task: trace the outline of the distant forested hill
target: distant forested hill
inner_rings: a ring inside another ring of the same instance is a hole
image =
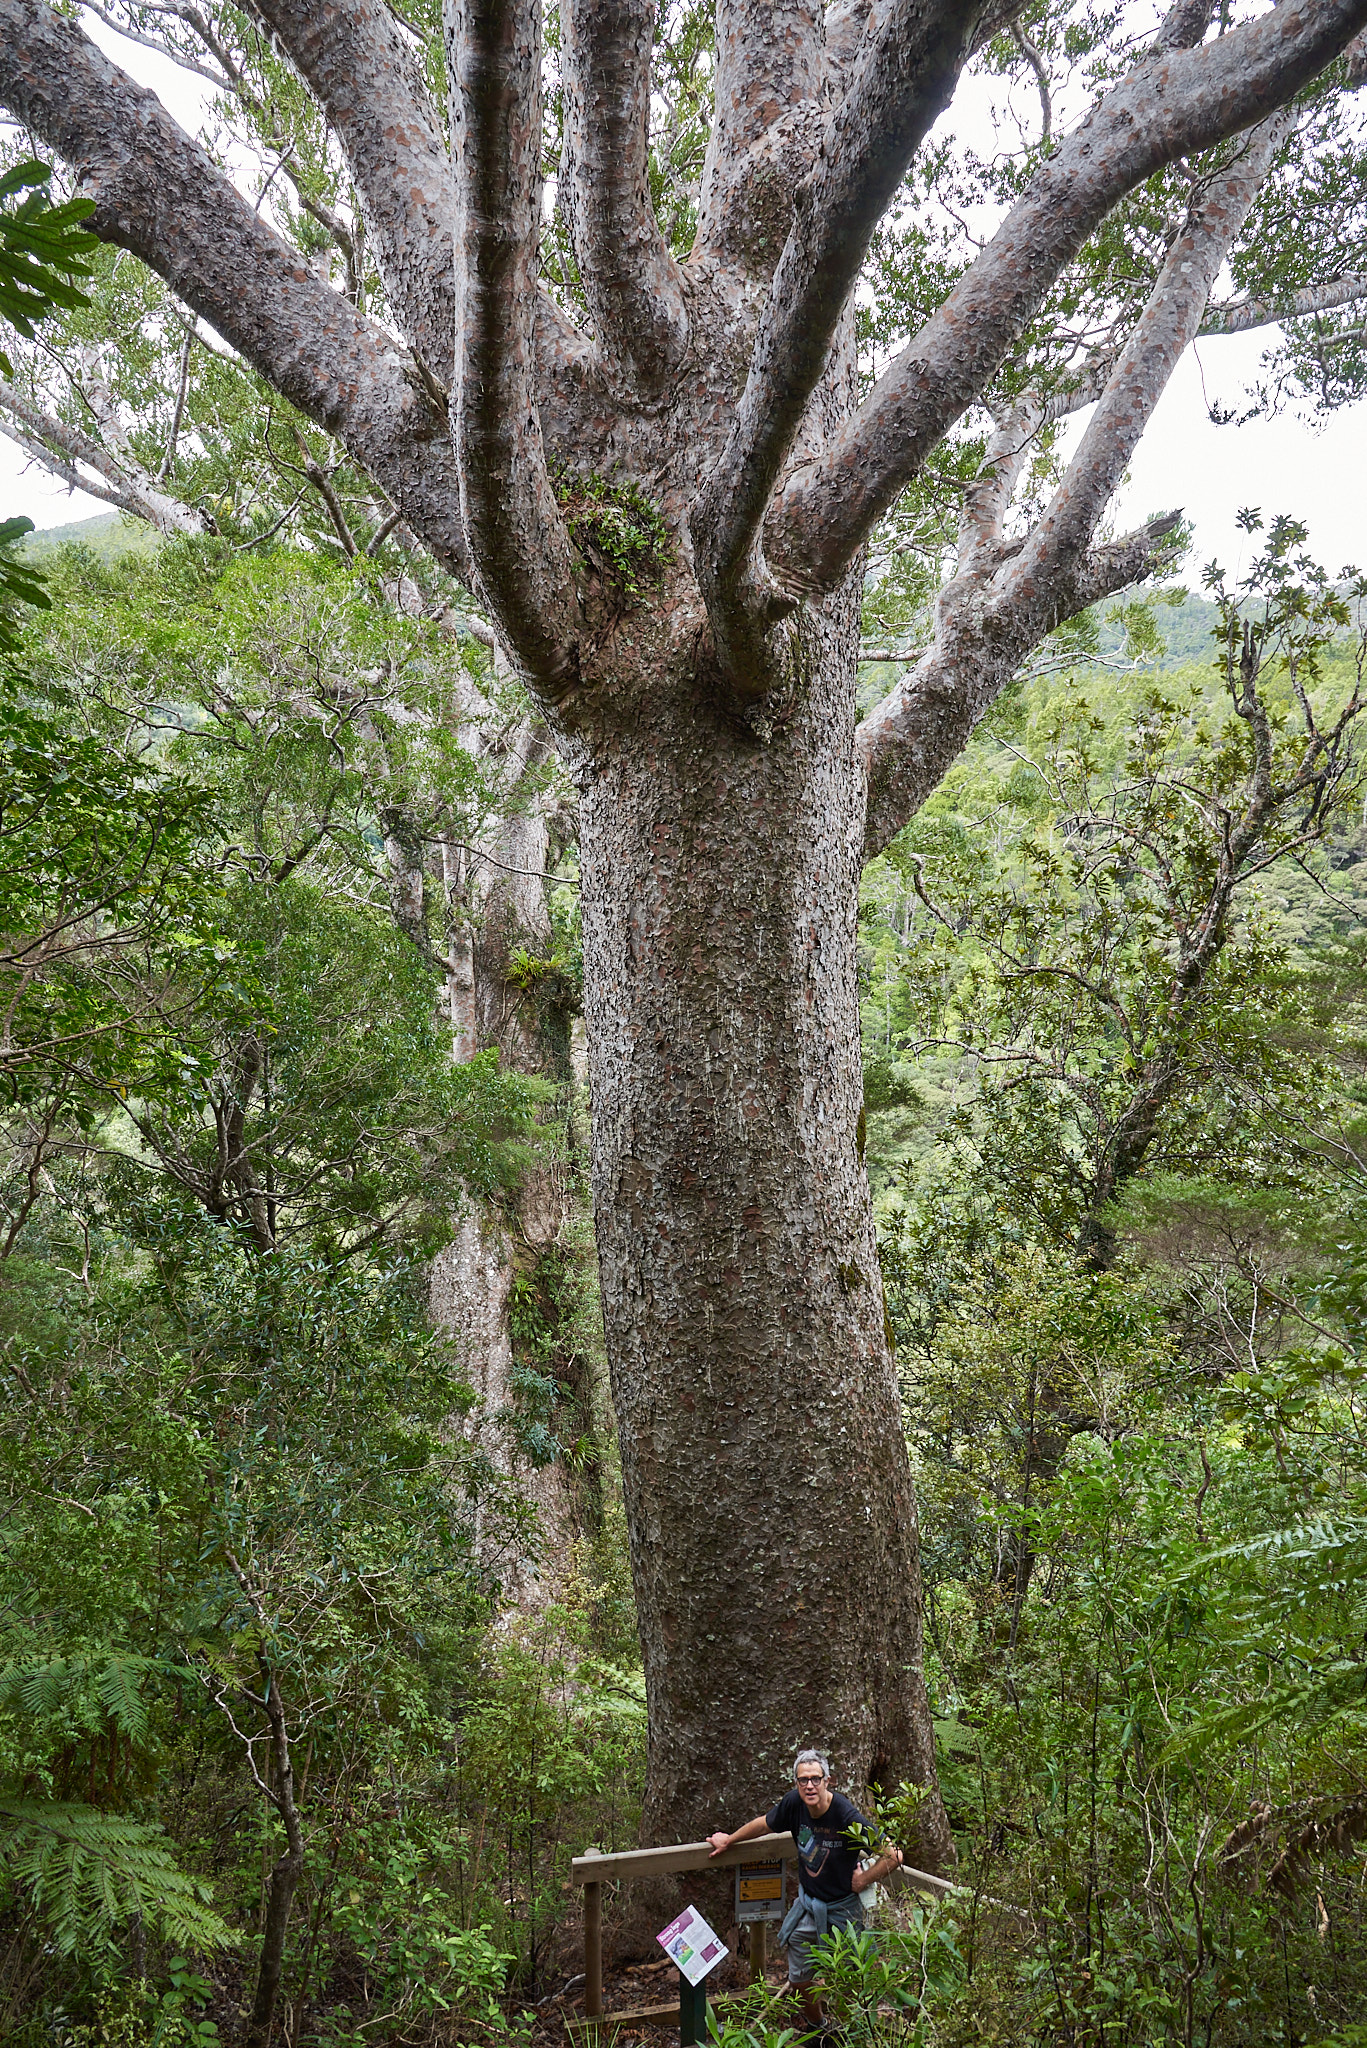
[[[130,519],[115,510],[57,526],[40,528],[29,537],[27,547],[29,554],[41,558],[68,544],[78,545],[89,550],[99,561],[111,562],[130,554],[152,553],[160,541],[157,533],[143,522]]]

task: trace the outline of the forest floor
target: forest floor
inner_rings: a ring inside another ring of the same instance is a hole
[[[678,1973],[674,1965],[664,1959],[604,1968],[604,2013],[598,2038],[599,2048],[667,2048],[678,2032],[677,2021],[615,2022],[614,2015],[668,2003],[677,2005]],[[584,1985],[579,1977],[566,1990],[537,2007],[531,2048],[563,2048],[571,2039],[577,2048],[585,2040]],[[749,1978],[745,1966],[735,1961],[713,1973],[718,1993],[741,1992]],[[787,1978],[782,1958],[771,1960],[765,1974],[771,1989],[778,1990]]]

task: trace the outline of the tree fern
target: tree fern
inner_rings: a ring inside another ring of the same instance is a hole
[[[238,1939],[211,1905],[211,1887],[179,1869],[158,1826],[103,1813],[88,1805],[0,1800],[0,1870],[47,1924],[54,1945],[63,1955],[111,1949],[117,1928],[139,1918],[163,1940],[200,1952],[223,1947]]]

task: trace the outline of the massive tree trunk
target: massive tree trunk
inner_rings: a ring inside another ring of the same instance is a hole
[[[922,1674],[915,1507],[887,1336],[863,1149],[854,919],[863,830],[863,789],[854,748],[855,593],[849,585],[803,623],[802,689],[770,744],[720,711],[689,642],[647,646],[640,672],[615,693],[612,731],[596,737],[584,770],[581,828],[596,1225],[651,1717],[652,1763],[645,1838],[694,1837],[751,1816],[778,1796],[798,1745],[829,1742],[843,1783],[933,1782],[933,1746]],[[939,1797],[929,1800],[917,1854],[937,1865],[952,1855]]]
[[[445,0],[451,152],[403,24],[373,0],[251,2],[325,111],[363,205],[401,341],[333,290],[164,113],[43,0],[0,0],[0,99],[80,171],[97,234],[142,256],[293,405],[340,440],[441,563],[474,589],[580,782],[597,1228],[652,1711],[648,1837],[744,1818],[774,1793],[799,1739],[832,1743],[845,1776],[932,1779],[930,1720],[921,1683],[915,1525],[860,1154],[854,922],[858,863],[901,829],[1030,649],[1064,619],[1154,569],[1173,519],[1099,543],[1103,514],[1170,373],[1202,321],[1219,258],[1267,166],[1267,117],[1334,61],[1367,22],[1367,0],[1314,0],[1270,9],[1207,40],[1209,0],[1175,0],[1155,38],[1030,172],[1003,222],[857,406],[849,380],[852,295],[873,236],[969,53],[1012,19],[1015,0],[854,0],[827,16],[815,0],[718,0],[713,128],[687,261],[666,247],[650,203],[647,147],[654,12],[648,0],[561,0],[567,145],[561,182],[583,294],[584,332],[542,290],[540,0]],[[995,422],[924,656],[855,733],[853,582],[870,532],[971,407]],[[1163,167],[1255,128],[1261,139],[1208,160],[1138,320],[1107,317],[1057,357],[1027,345],[1051,290],[1114,207]],[[1049,505],[1013,532],[1013,499],[1046,420],[1070,394],[1097,407]],[[663,579],[649,592],[613,552],[634,520]],[[934,1791],[914,1853],[932,1863],[950,1852]]]

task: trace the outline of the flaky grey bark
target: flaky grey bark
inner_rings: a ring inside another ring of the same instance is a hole
[[[933,1780],[932,1741],[922,1682],[916,1516],[887,1341],[863,1154],[854,935],[862,803],[848,679],[858,626],[851,586],[800,625],[806,684],[778,745],[756,746],[745,727],[720,725],[697,706],[689,649],[656,629],[638,681],[618,694],[582,800],[581,837],[595,1200],[605,1313],[651,1713],[652,1766],[644,1838],[695,1837],[711,1822],[754,1811],[785,1782],[794,1749],[819,1731],[836,1749],[844,1782]],[[934,1798],[922,1809],[918,1859],[943,1864],[952,1853],[942,1807]]]
[[[411,348],[443,392],[450,389],[455,326],[454,187],[441,117],[429,94],[413,46],[384,0],[358,0],[351,6],[302,7],[279,0],[254,0],[247,11],[259,19],[311,88],[336,131],[363,206],[370,239],[393,311]]]
[[[444,15],[456,191],[458,288],[453,433],[460,480],[460,504],[475,580],[508,645],[540,693],[556,702],[574,684],[578,610],[567,537],[551,485],[535,396],[536,265],[541,215],[541,45],[539,8],[513,0],[446,0]]]
[[[681,361],[689,337],[682,273],[655,220],[648,189],[648,135],[651,56],[655,18],[653,0],[567,0],[563,8],[562,58],[569,153],[561,171],[561,187],[590,316],[605,354],[646,394],[656,394]]]
[[[769,578],[756,546],[766,509],[828,360],[837,328],[873,235],[921,141],[952,95],[980,9],[978,0],[958,0],[946,7],[927,7],[922,0],[893,0],[865,33],[848,90],[825,124],[815,165],[793,195],[792,220],[751,352],[747,379],[722,456],[696,499],[691,521],[696,566],[724,674],[741,696],[760,697],[770,688],[774,630],[796,602]]]
[[[1012,531],[1013,491],[1050,393],[1001,421],[925,661],[857,733],[853,711],[860,553],[881,513],[990,382],[1084,239],[1142,178],[1264,120],[1337,56],[1367,22],[1367,0],[1294,0],[1205,44],[1206,0],[1180,0],[1153,48],[1038,168],[1004,226],[858,407],[850,292],[867,239],[974,41],[1011,19],[941,0],[842,10],[827,41],[815,0],[719,0],[713,125],[694,252],[678,272],[652,232],[641,189],[647,16],[642,0],[569,0],[567,199],[594,333],[584,336],[539,288],[541,35],[536,0],[449,0],[446,16],[455,346],[445,392],[432,340],[447,255],[431,124],[373,0],[261,9],[331,112],[370,219],[405,347],[328,290],[149,99],[38,0],[0,0],[0,96],[83,173],[104,237],[137,250],[286,396],[339,437],[437,558],[465,573],[540,706],[579,788],[596,1224],[651,1714],[647,1833],[697,1835],[771,1798],[799,1739],[830,1743],[844,1781],[933,1779],[933,1736],[921,1668],[916,1514],[884,1319],[861,1142],[854,920],[860,860],[902,825],[1028,651],[1061,620],[1153,568],[1171,520],[1110,542],[1099,526],[1111,488],[1205,302],[1217,244],[1238,226],[1242,154],[1204,182],[1135,338],[1104,366],[1097,421],[1039,525]],[[661,521],[633,578],[566,507],[631,482]],[[396,179],[420,160],[419,196],[385,190],[386,115],[397,98],[418,108],[392,155]],[[952,1856],[944,1810],[931,1793],[912,1856],[930,1864]]]

